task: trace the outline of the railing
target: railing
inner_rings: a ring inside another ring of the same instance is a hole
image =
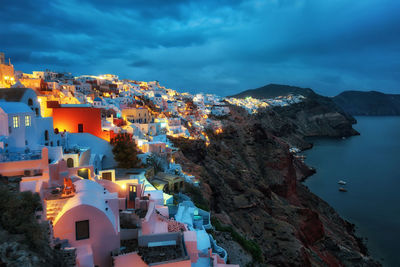
[[[41,159],[41,150],[33,150],[35,151],[23,152],[6,152],[0,153],[0,162],[22,161],[34,160],[38,160]]]
[[[217,245],[216,241],[214,239],[210,233],[209,236],[212,248],[212,251],[219,255],[226,263],[228,256],[228,255],[227,251],[223,248]]]

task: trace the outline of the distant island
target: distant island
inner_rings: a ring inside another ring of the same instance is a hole
[[[337,111],[342,114],[348,114],[354,116],[358,116],[362,115],[369,116],[396,116],[400,115],[400,94],[386,94],[381,92],[373,91],[363,92],[365,91],[345,91],[334,97],[328,97],[317,94],[312,89],[286,85],[270,84],[259,88],[246,90],[230,97],[241,98],[250,96],[258,99],[273,98],[281,96],[285,96],[290,94],[297,95],[302,95],[311,100],[314,100],[330,109]]]
[[[339,106],[346,112],[352,115],[380,116],[394,116],[392,115],[400,116],[400,94],[387,94],[375,91],[364,92],[362,91],[346,91],[334,97],[333,96],[333,101]]]

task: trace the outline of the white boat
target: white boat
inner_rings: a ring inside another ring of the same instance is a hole
[[[346,185],[346,182],[342,180],[341,180],[337,182],[339,183],[338,184],[342,185]]]

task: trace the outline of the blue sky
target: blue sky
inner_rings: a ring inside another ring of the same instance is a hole
[[[312,88],[319,93],[326,95],[335,95],[344,90],[378,90],[390,93],[400,93],[400,1],[396,0],[252,0],[248,1],[230,0],[210,0],[194,1],[172,0],[52,0],[0,0],[0,50],[10,57],[16,69],[28,72],[35,70],[50,69],[56,71],[69,71],[76,75],[111,73],[126,78],[141,80],[157,80],[171,88],[193,92],[201,91],[227,95],[273,83],[286,84]]]

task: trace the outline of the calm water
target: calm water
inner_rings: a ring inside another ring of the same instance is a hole
[[[307,157],[306,163],[316,168],[318,172],[304,183],[311,189],[310,190],[325,200],[338,211],[340,215],[357,226],[357,235],[368,238],[367,243],[370,253],[386,266],[400,266],[400,123],[400,117],[357,117],[358,124],[354,126],[362,135],[343,140],[323,139],[313,139],[314,148],[304,153]],[[340,180],[348,181],[346,186],[348,193],[338,192],[339,185],[336,183]]]

